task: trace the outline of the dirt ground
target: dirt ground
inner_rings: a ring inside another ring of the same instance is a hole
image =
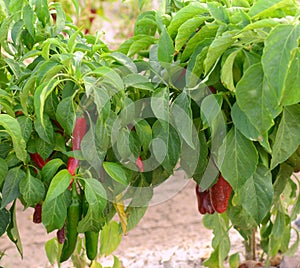
[[[113,253],[120,258],[124,268],[195,268],[202,267],[201,261],[209,256],[211,250],[210,243],[212,236],[211,231],[204,228],[201,221],[202,217],[197,210],[193,181],[185,180],[180,172],[178,174],[156,190],[153,201],[142,220],[136,228],[128,233],[128,235],[123,238],[120,247]],[[0,238],[0,251],[5,250],[6,255],[0,262],[0,266],[7,268],[23,267],[26,268],[46,268],[51,267],[47,260],[44,248],[44,242],[53,237],[56,233],[47,234],[43,226],[32,223],[32,209],[28,209],[23,213],[19,207],[17,218],[24,251],[24,258],[22,261],[13,244],[4,236]],[[232,248],[232,252],[240,252],[243,257],[243,248],[240,236],[236,232],[232,231],[231,236]],[[300,250],[293,258],[286,259],[281,265],[280,268],[299,268],[300,262]],[[100,260],[103,265],[111,265],[111,258]],[[72,267],[72,264],[68,263],[61,267]]]

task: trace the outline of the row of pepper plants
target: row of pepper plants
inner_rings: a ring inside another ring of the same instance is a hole
[[[130,231],[142,218],[153,195],[153,189],[171,176],[179,163],[182,170],[197,183],[195,198],[205,226],[213,230],[212,255],[202,264],[208,267],[223,267],[230,250],[229,230],[234,227],[245,240],[247,251],[246,258],[261,258],[268,265],[268,259],[279,252],[292,256],[298,248],[299,236],[293,224],[300,210],[299,181],[292,173],[300,171],[300,47],[299,5],[295,0],[169,1],[158,11],[147,11],[140,14],[135,22],[134,35],[113,52],[101,40],[99,34],[91,35],[82,33],[66,15],[60,3],[43,0],[2,0],[0,4],[1,81],[0,87],[0,235],[7,234],[22,256],[22,246],[16,219],[17,199],[25,208],[34,207],[33,221],[44,225],[47,231],[56,233],[55,237],[46,243],[46,252],[51,263],[62,263],[71,257],[75,266],[84,263],[94,267],[102,267],[97,261],[99,256],[110,255],[118,246],[123,235]],[[256,256],[254,235],[259,235],[263,256]],[[230,267],[238,267],[238,253],[230,256]],[[115,256],[114,267],[120,267],[120,261]],[[297,240],[291,242],[293,232]]]

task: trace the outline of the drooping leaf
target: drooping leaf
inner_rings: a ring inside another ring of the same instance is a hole
[[[284,107],[283,114],[276,134],[275,141],[273,147],[273,152],[271,162],[271,169],[272,169],[287,159],[294,152],[295,152],[300,143],[300,104],[293,105]]]
[[[232,187],[234,191],[238,191],[243,185],[255,172],[258,161],[258,154],[256,149],[253,143],[246,138],[234,127],[227,133],[227,134],[223,144],[220,148],[218,158],[218,165],[224,178],[229,182]]]
[[[273,118],[271,111],[268,106],[268,101],[274,96],[264,88],[264,75],[263,70],[260,63],[252,65],[248,68],[246,72],[238,83],[236,89],[236,96],[238,105],[242,111],[244,111],[247,116],[249,120],[255,127],[258,131],[260,135],[255,139],[262,140],[262,135],[268,131],[274,123]]]
[[[46,228],[48,233],[54,231],[52,230],[58,229],[58,230],[62,228],[65,222],[67,215],[67,209],[71,201],[71,195],[70,191],[66,190],[64,192],[49,200],[46,199],[43,203],[42,210],[42,220],[43,224]]]
[[[298,48],[299,29],[299,25],[279,25],[274,28],[270,33],[266,39],[262,57],[262,67],[268,82],[271,88],[275,93],[279,104],[284,90],[284,85],[289,69],[291,62],[292,53],[293,49]]]
[[[208,52],[206,58],[204,62],[204,66],[205,74],[208,74],[211,69],[216,63],[218,60],[228,48],[232,45],[234,41],[233,36],[234,36],[234,32],[225,32],[224,34],[214,39],[210,46],[209,47]]]
[[[4,208],[2,209],[0,209],[0,236],[1,236],[5,233],[10,221],[10,215],[9,211],[8,211]]]
[[[23,259],[23,249],[19,232],[17,224],[16,213],[16,202],[17,204],[16,200],[15,200],[9,211],[10,213],[10,222],[7,228],[7,234],[10,240],[16,245],[17,249]]]
[[[115,221],[111,221],[111,222],[105,225],[102,230],[100,236],[100,253],[103,255],[107,256],[109,255],[117,248],[121,241],[122,237],[122,235],[119,228],[119,224]]]
[[[240,196],[242,205],[247,212],[254,218],[257,224],[260,224],[263,219],[271,207],[273,199],[273,194],[272,177],[270,171],[263,165],[259,164],[255,172],[245,183],[239,191]]]
[[[171,112],[172,120],[174,120],[174,123],[180,135],[183,139],[191,148],[195,148],[194,146],[192,134],[193,132],[193,121],[192,116],[191,103],[189,97],[188,97],[186,92],[182,92],[181,94],[177,96],[173,103],[171,107]]]
[[[284,86],[284,88],[282,96],[281,103],[283,106],[296,104],[300,102],[300,52],[299,48],[295,50],[294,50],[292,54],[292,58],[287,74]]]
[[[165,27],[163,27],[162,32],[158,41],[158,60],[162,63],[171,63],[175,51],[174,47],[173,42],[167,31]]]
[[[19,188],[23,198],[26,203],[26,206],[33,206],[42,200],[43,200],[45,193],[45,189],[44,185],[41,180],[38,179],[34,177],[29,173],[26,177],[20,181]]]
[[[63,128],[67,134],[71,135],[72,132],[75,124],[76,116],[73,100],[73,97],[68,97],[59,102],[59,103],[57,107],[56,114],[56,118],[58,122]]]
[[[21,129],[19,124],[17,120],[14,118],[6,114],[0,114],[0,124],[11,137],[16,155],[21,161],[25,162],[27,154],[26,151],[26,144],[23,138]]]
[[[7,204],[14,200],[20,196],[19,185],[20,181],[24,179],[26,177],[26,173],[20,168],[22,167],[16,167],[9,170],[6,175],[2,191],[2,198],[1,209],[5,208]]]

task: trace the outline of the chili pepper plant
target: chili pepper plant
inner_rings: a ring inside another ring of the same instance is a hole
[[[187,176],[195,181],[196,192],[190,192],[195,198],[205,226],[213,230],[212,255],[202,264],[208,267],[223,267],[230,253],[230,229],[235,228],[244,239],[246,248],[245,259],[262,259],[268,266],[268,260],[279,252],[292,256],[298,247],[299,235],[293,224],[300,210],[299,181],[292,173],[300,171],[300,83],[299,46],[300,28],[299,24],[300,6],[295,0],[169,1],[158,11],[147,11],[140,14],[135,23],[134,36],[127,40],[115,51],[111,51],[98,35],[83,34],[65,14],[59,2],[25,1],[0,1],[1,86],[0,91],[0,235],[7,234],[22,255],[22,246],[16,219],[17,199],[25,208],[34,207],[33,222],[43,224],[47,232],[54,232],[55,237],[45,244],[50,263],[60,263],[73,256],[74,265],[81,263],[97,264],[97,257],[111,254],[117,247],[123,235],[135,227],[146,211],[153,194],[153,188],[168,179],[173,173],[178,163]],[[231,267],[237,267],[239,256],[236,252],[229,259]],[[259,237],[262,255],[255,253],[255,236]],[[119,260],[115,257],[114,267],[120,266]],[[291,243],[293,232],[296,239]]]

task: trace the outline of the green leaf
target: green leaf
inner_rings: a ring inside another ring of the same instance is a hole
[[[235,253],[231,255],[230,254],[229,261],[230,268],[238,268],[240,264],[240,257],[239,253]]]
[[[0,236],[1,236],[5,233],[10,221],[10,213],[4,208],[2,209],[0,209]]]
[[[217,21],[224,24],[229,24],[230,20],[229,21],[229,16],[227,10],[222,4],[215,2],[210,2],[212,3],[207,3],[209,10],[213,18]]]
[[[18,122],[20,126],[22,134],[23,137],[25,142],[28,142],[29,139],[33,128],[32,119],[29,117],[23,116],[19,116],[17,119]]]
[[[245,112],[249,120],[258,131],[260,136],[255,138],[258,140],[262,140],[262,135],[269,130],[274,123],[272,114],[268,106],[268,102],[270,102],[270,98],[274,97],[271,92],[266,91],[264,87],[264,77],[262,68],[260,63],[252,65],[248,68],[242,78],[238,83],[236,89],[236,94],[237,102],[241,110]]]
[[[244,136],[250,140],[258,141],[267,151],[267,152],[271,152],[271,148],[268,139],[268,133],[264,133],[262,136],[250,121],[248,116],[241,110],[237,103],[235,103],[232,107],[231,111],[231,115],[233,122],[235,126]]]
[[[299,30],[299,25],[278,25],[271,31],[269,35],[266,39],[262,57],[262,66],[266,77],[269,84],[271,88],[275,93],[277,97],[278,104],[282,98],[283,93],[284,89],[284,85],[289,69],[291,62],[292,53],[293,49],[298,48]]]
[[[267,16],[271,16],[272,14],[276,14],[276,12],[275,11],[281,8],[287,8],[287,9],[295,6],[294,1],[284,0],[259,0],[254,3],[254,5],[250,8],[249,13],[249,15],[253,18],[261,18]]]
[[[167,121],[158,120],[152,125],[153,135],[153,139],[151,148],[154,155],[158,163],[162,165],[164,169],[171,173],[172,173],[174,168],[178,162],[181,151],[181,141],[179,136],[175,128],[171,126]]]
[[[59,252],[57,238],[55,237],[49,240],[45,243],[45,251],[48,259],[52,266],[53,265],[54,265],[57,260],[59,255],[58,256]]]
[[[268,254],[271,256],[275,256],[278,252],[279,250],[284,237],[283,237],[282,233],[283,234],[285,227],[285,213],[278,210],[275,218],[271,233],[269,237],[270,241],[269,243]]]
[[[55,141],[53,141],[54,137],[54,133],[53,126],[49,117],[47,114],[44,114],[43,117],[43,126],[41,122],[37,117],[36,120],[34,122],[34,127],[40,138],[42,139],[46,142],[50,144],[51,144]]]
[[[50,13],[48,7],[48,1],[46,0],[39,0],[35,1],[36,6],[35,11],[40,22],[41,21],[44,27],[50,20]]]
[[[181,62],[183,62],[187,61],[194,52],[196,48],[202,44],[209,45],[215,40],[215,36],[217,32],[218,28],[218,26],[213,24],[209,24],[202,27],[201,28],[188,42],[182,54],[181,58]]]
[[[284,107],[283,114],[276,134],[275,141],[273,146],[273,150],[271,162],[271,169],[272,169],[289,158],[292,153],[295,152],[300,143],[300,104],[294,104],[296,105],[288,106]]]
[[[33,38],[35,35],[34,17],[34,13],[30,5],[28,3],[23,9],[23,18],[25,26],[28,31]]]
[[[70,191],[66,190],[64,192],[57,196],[49,200],[46,199],[43,204],[42,215],[42,221],[44,226],[45,226],[48,233],[53,231],[57,229],[61,229],[63,226],[65,222],[67,215],[67,209],[70,203],[71,199],[71,195]]]
[[[162,87],[163,88],[158,88],[153,94],[151,98],[151,107],[153,112],[157,119],[165,120],[165,121],[169,122],[169,99],[170,95],[169,93],[169,89],[165,87],[166,88]]]
[[[87,162],[91,165],[98,174],[101,169],[101,166],[104,159],[104,156],[99,155],[97,149],[97,147],[95,141],[95,130],[92,123],[91,125],[90,123],[90,128],[83,138],[81,142],[81,151],[83,156]]]
[[[287,74],[284,86],[283,95],[282,93],[281,105],[285,106],[295,104],[300,102],[300,52],[299,47],[298,49],[294,50],[292,54],[292,58]]]
[[[199,16],[191,18],[183,23],[178,29],[178,34],[176,35],[175,42],[175,49],[176,51],[180,51],[181,49],[192,36],[193,34],[197,32],[198,28],[204,23],[207,18],[208,17],[202,17]]]
[[[7,228],[7,234],[10,240],[16,245],[17,249],[23,259],[23,250],[21,240],[18,229],[17,225],[16,212],[16,201],[14,201],[9,211],[10,213],[10,222],[8,227]]]
[[[269,170],[263,165],[259,164],[257,167],[256,172],[249,178],[247,180],[241,188],[240,187],[239,194],[241,199],[241,203],[244,208],[255,220],[259,225],[265,216],[270,210],[272,203],[273,197],[273,193],[272,176]]]
[[[234,30],[233,32],[227,31],[222,35],[214,39],[210,46],[209,47],[207,55],[205,61],[204,59],[204,64],[205,74],[208,74],[211,69],[216,63],[223,54],[234,42]]]
[[[158,41],[158,60],[162,63],[171,63],[175,51],[174,47],[173,42],[167,31],[165,27],[163,27],[162,30],[162,32]]]
[[[86,214],[84,218],[79,222],[78,227],[78,232],[82,233],[88,231],[99,232],[104,224],[103,211],[105,209],[107,202],[107,198],[105,189],[99,181],[95,179],[84,179],[85,187],[85,197],[88,204],[88,209]]]
[[[38,179],[34,177],[29,173],[28,173],[26,177],[20,181],[19,188],[21,194],[25,202],[27,207],[33,206],[42,200],[43,200],[45,193],[45,188],[43,182]]]
[[[154,86],[153,85],[149,80],[148,78],[139,74],[130,74],[125,77],[124,78],[124,83],[127,88],[130,87],[152,91],[154,90]]]
[[[42,181],[46,183],[49,183],[57,172],[59,168],[65,164],[61,159],[57,158],[55,159],[53,159],[46,163],[44,167],[42,169],[40,174],[41,174]]]
[[[238,191],[244,184],[255,172],[258,161],[258,154],[256,149],[253,143],[247,139],[234,127],[228,132],[224,141],[219,150],[218,159],[218,165],[224,178],[229,182],[232,187],[234,191]]]
[[[219,267],[224,267],[224,260],[228,255],[230,248],[230,241],[228,231],[228,221],[227,217],[223,214],[216,214],[210,215],[206,215],[203,219],[203,223],[205,227],[209,229],[213,229],[214,239],[213,237],[212,244],[214,251],[209,258],[203,264],[204,266],[212,268]]]
[[[193,149],[185,143],[182,144],[182,149],[180,157],[180,164],[183,169],[189,178],[193,178],[199,184],[206,168],[207,164],[208,150],[208,146],[204,131],[201,130],[201,123],[195,121],[195,128],[193,128],[193,143],[196,147]]]
[[[135,64],[132,60],[132,59],[128,57],[122,53],[118,52],[113,52],[103,56],[104,57],[108,56],[106,57],[112,58],[118,62],[119,63],[126,67],[133,73],[138,73],[137,68]]]
[[[90,72],[86,73],[85,77],[86,76],[89,76],[94,75],[97,77],[101,78],[101,83],[113,86],[113,88],[108,88],[111,90],[108,92],[116,93],[124,89],[124,86],[123,81],[120,76],[117,72],[110,68],[105,66],[101,66]]]
[[[8,167],[7,163],[4,159],[0,157],[0,189],[2,189],[2,186],[5,180],[5,178],[8,172]]]
[[[126,230],[128,232],[137,226],[137,225],[146,213],[148,207],[146,206],[138,207],[134,207],[128,206],[126,210],[127,219],[127,223]]]
[[[64,99],[58,104],[56,112],[56,118],[59,123],[63,128],[66,132],[67,134],[71,135],[75,124],[76,115],[74,106],[73,101],[73,95],[72,97],[68,97]]]
[[[240,48],[239,48],[230,53],[228,57],[226,59],[222,67],[221,72],[221,80],[224,86],[230,90],[234,92],[235,90],[233,68],[234,63],[237,56],[241,50]]]
[[[152,131],[151,127],[147,121],[143,119],[141,120],[140,120],[134,125],[137,134],[142,146],[143,146],[143,151],[147,152],[149,148],[152,138]]]
[[[279,21],[275,19],[271,19],[267,18],[268,19],[264,19],[252,22],[242,29],[243,32],[246,31],[257,29],[264,28],[272,28],[276,26],[280,23]]]
[[[178,11],[174,16],[169,26],[168,27],[168,31],[171,37],[174,38],[180,26],[185,22],[191,18],[192,18],[198,15],[198,16],[209,13],[208,12],[208,11],[204,4],[197,2],[193,2]]]
[[[98,204],[98,209],[102,211],[105,207],[107,202],[106,203],[107,198],[105,189],[99,181],[95,179],[86,179],[85,182],[85,197],[89,205]]]
[[[6,175],[2,191],[2,201],[0,209],[2,209],[6,207],[6,205],[20,196],[19,188],[19,184],[21,180],[22,180],[26,177],[26,173],[20,168],[22,167],[16,167],[9,170]]]
[[[102,230],[100,236],[100,251],[101,255],[103,255],[107,256],[111,254],[117,248],[120,243],[122,239],[122,235],[120,231],[119,225],[116,221],[111,221],[111,222],[105,225]]]
[[[37,138],[35,144],[36,152],[45,160],[50,156],[54,149],[54,145],[52,144],[50,144],[39,138]]]
[[[187,96],[186,92],[182,92],[181,94],[177,96],[173,103],[171,107],[171,112],[172,120],[174,120],[174,125],[182,138],[190,147],[194,149],[196,147],[194,146],[192,132],[193,134],[193,122],[191,106],[190,98]]]
[[[11,137],[16,155],[21,161],[25,162],[26,160],[27,153],[26,152],[26,144],[23,138],[21,129],[19,124],[17,120],[14,118],[8,115],[4,114],[0,114],[0,124]]]
[[[53,178],[50,184],[45,200],[45,202],[49,203],[51,200],[55,199],[63,193],[65,192],[69,185],[71,181],[71,176],[68,170],[64,169],[60,171],[53,177]]]
[[[103,162],[103,167],[109,176],[114,180],[124,185],[128,185],[128,177],[127,179],[126,173],[122,166],[120,164],[111,162]]]

